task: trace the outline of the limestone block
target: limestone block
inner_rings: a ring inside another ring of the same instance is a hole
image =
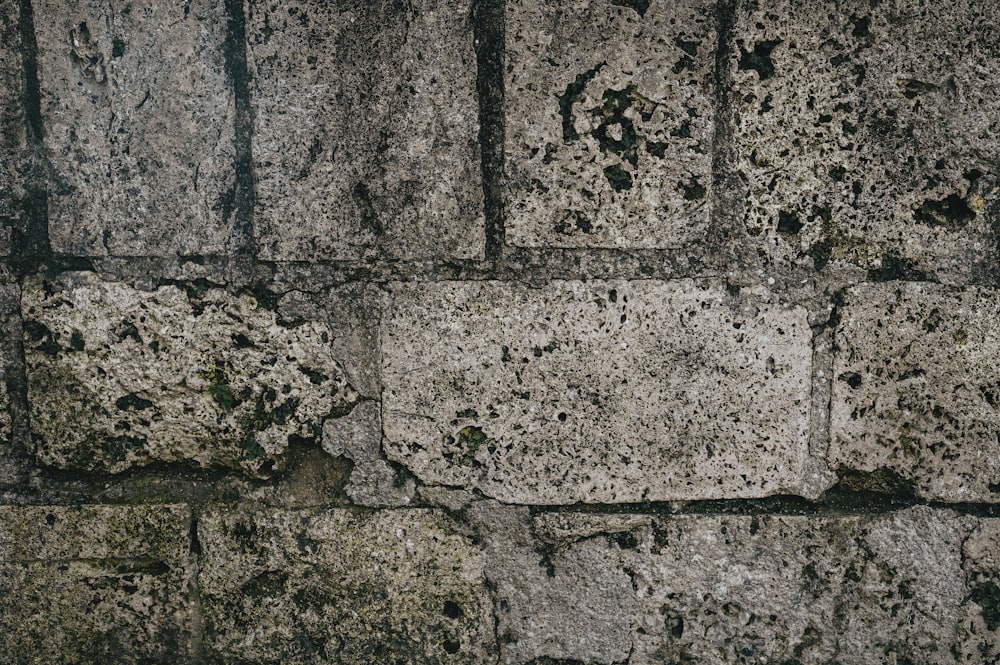
[[[0,256],[8,256],[11,250],[10,243],[11,227],[19,224],[20,218],[21,202],[24,196],[23,170],[27,160],[26,147],[26,127],[23,98],[21,42],[19,28],[20,8],[16,0],[0,0]]]
[[[193,0],[181,3],[158,3],[147,0],[105,2],[96,0],[68,3],[57,0],[39,0],[34,7],[45,146],[54,171],[49,197],[50,237],[54,251],[67,254],[125,256],[129,255],[222,254],[234,214],[234,95],[225,73],[226,12],[222,0]]]
[[[688,281],[596,281],[554,281],[537,290],[520,284],[489,282],[398,283],[391,287],[383,317],[382,360],[384,447],[389,458],[405,465],[424,482],[474,488],[502,501],[519,503],[628,502],[762,496],[801,489],[808,452],[811,336],[804,309],[780,303],[764,291],[738,294]]]
[[[949,501],[994,501],[1000,498],[1000,462],[995,455],[1000,425],[1000,296],[995,290],[976,288],[959,290],[930,283],[864,284],[849,290],[837,333],[831,423],[830,466],[842,469],[897,474],[925,498]]]
[[[458,0],[421,0],[405,3],[373,3],[362,0],[336,2],[253,0],[248,3],[247,36],[254,121],[254,154],[258,203],[255,214],[261,256],[274,260],[355,259],[378,252],[397,258],[480,257],[485,242],[476,93],[476,67],[469,2]]]
[[[192,655],[192,604],[189,595],[190,515],[185,505],[129,506],[68,506],[0,507],[0,645],[5,663],[48,663],[71,664],[118,663],[131,664],[188,662]]]
[[[203,549],[199,578],[205,612],[209,650],[225,662],[258,663],[478,663],[495,662],[492,609],[484,583],[482,554],[463,537],[453,533],[441,515],[424,509],[365,512],[347,510],[270,512],[238,511],[211,513],[199,521],[199,539]]]
[[[324,322],[306,320],[294,325],[283,321],[250,293],[235,295],[218,288],[167,285],[148,292],[82,272],[29,280],[22,295],[29,400],[39,462],[57,467],[116,472],[154,462],[184,462],[203,467],[222,466],[242,469],[250,475],[266,475],[281,468],[290,437],[319,438],[324,420],[347,411],[358,397],[329,346],[334,333]]]
[[[646,2],[591,0],[569,4],[516,0],[507,3],[506,52],[506,102],[507,239],[517,246],[669,248],[689,245],[705,235],[709,219],[716,31],[714,3],[701,0],[674,2]]]
[[[749,191],[746,224],[750,233],[762,239],[774,257],[810,261],[818,269],[831,260],[844,260],[885,276],[931,274],[947,280],[965,279],[983,269],[994,246],[1000,202],[996,165],[1000,156],[994,110],[1000,102],[1000,32],[1000,4],[975,0],[941,3],[928,0],[895,0],[879,3],[857,0],[833,4],[816,0],[786,0],[762,3],[739,0],[730,66],[735,77],[734,101],[739,105],[735,144]]]
[[[536,514],[530,529],[542,543],[517,572],[489,564],[499,599],[500,634],[511,665],[542,662],[629,663],[643,665],[657,663],[891,663],[936,664],[996,662],[1000,617],[998,521],[920,507],[887,514],[867,516],[590,516],[562,513]],[[622,609],[607,616],[586,611],[609,604]],[[568,636],[603,635],[607,640],[564,639]]]

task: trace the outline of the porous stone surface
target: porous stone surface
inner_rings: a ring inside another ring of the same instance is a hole
[[[48,663],[83,665],[114,662],[126,664],[192,662],[193,605],[188,590],[191,575],[190,554],[190,513],[184,505],[137,506],[82,506],[0,506],[0,644],[4,662],[23,664]]]
[[[569,5],[526,0],[507,2],[506,51],[506,128],[507,242],[516,246],[672,248],[687,246],[704,236],[709,222],[713,128],[714,52],[716,41],[714,1],[646,2],[591,0]]]
[[[1000,153],[994,109],[1000,101],[998,82],[1000,4],[975,0],[939,3],[928,0],[895,0],[876,4],[860,0],[830,4],[815,0],[767,2],[739,0],[731,60],[739,118],[734,139],[739,167],[749,187],[745,224],[777,260],[800,261],[817,269],[838,260],[881,274],[916,277],[926,273],[951,282],[995,273],[998,212],[1000,205],[996,166]]]
[[[20,223],[21,202],[24,197],[23,169],[26,161],[26,128],[23,99],[22,68],[20,47],[21,43],[19,27],[20,7],[16,0],[0,0],[0,257],[10,255],[10,244],[11,228]]]
[[[491,606],[483,578],[483,554],[465,538],[456,534],[440,514],[426,510],[367,512],[348,510],[255,511],[235,510],[210,513],[199,521],[198,535],[203,551],[199,579],[207,625],[209,652],[224,662],[255,663],[484,663],[496,660]]]
[[[223,1],[193,0],[177,3],[158,3],[145,0],[118,2],[41,0],[33,3],[38,49],[38,71],[46,150],[52,166],[48,212],[50,241],[55,252],[76,255],[156,256],[223,253],[234,215],[234,95],[226,76],[224,51],[227,23]]]
[[[485,236],[479,154],[475,58],[470,4],[459,0],[418,0],[406,3],[373,3],[362,0],[340,2],[251,0],[247,6],[247,44],[252,86],[257,204],[255,215],[261,256],[275,260],[353,259],[380,254],[400,258],[454,257],[469,258],[481,255]]]
[[[1000,576],[997,519],[981,519],[922,507],[869,516],[686,516],[543,514],[519,521],[538,538],[533,549],[517,543],[516,529],[494,539],[515,546],[491,546],[489,574],[498,592],[499,624],[507,664],[577,662],[592,664],[713,663],[993,663],[998,654],[997,628],[1000,621],[1000,594],[993,594]],[[511,522],[493,514],[491,521],[506,530]],[[505,565],[520,557],[520,566]]]
[[[1000,332],[996,326],[1000,315],[1000,293],[988,288],[955,289],[932,283],[863,284],[848,291],[841,321],[835,333],[836,345],[829,459],[832,467],[868,472],[889,472],[910,483],[921,497],[951,501],[996,501],[1000,487],[1000,461],[995,453],[1000,429]]]
[[[784,304],[763,290],[732,295],[721,288],[686,281],[597,281],[555,281],[538,289],[512,283],[478,282],[400,283],[392,286],[384,312],[382,338],[383,422],[385,453],[427,482],[477,488],[490,497],[516,503],[630,502],[684,498],[758,497],[802,488],[809,422],[810,332],[804,309]]]
[[[28,280],[22,296],[27,374],[32,427],[37,439],[36,458],[42,463],[58,467],[117,472],[156,461],[239,468],[254,476],[280,470],[290,437],[318,438],[325,419],[347,411],[357,398],[329,345],[334,333],[322,321],[285,324],[250,293],[232,294],[219,288],[164,286],[147,292],[85,272]]]

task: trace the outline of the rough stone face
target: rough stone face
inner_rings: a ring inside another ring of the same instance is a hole
[[[235,511],[209,514],[199,521],[199,539],[203,549],[199,580],[207,622],[209,650],[226,662],[255,663],[482,663],[495,661],[491,607],[484,583],[482,554],[449,528],[439,514],[425,510],[398,510],[373,513],[344,510],[270,512]]]
[[[675,2],[644,2],[591,0],[570,5],[525,0],[507,2],[506,53],[506,162],[508,197],[507,241],[516,246],[669,248],[686,246],[702,237],[708,225],[712,154],[715,28],[715,3],[702,0]]]
[[[22,96],[23,92],[19,24],[20,9],[16,0],[0,0],[0,256],[10,255],[10,241],[11,227],[18,224],[20,217],[20,203],[24,196],[23,178],[21,170],[26,157],[26,129]]]
[[[497,589],[502,646],[511,665],[565,660],[588,663],[832,663],[993,663],[998,654],[999,594],[992,595],[1000,576],[997,520],[973,518],[922,507],[877,516],[680,516],[669,518],[635,515],[590,516],[546,513],[536,516],[529,527],[543,544],[532,552],[521,547],[522,563],[516,570],[501,563],[513,559],[506,549],[487,550],[502,557],[497,568],[491,558],[488,570]],[[621,609],[608,616],[586,610],[610,605]],[[572,639],[578,635],[602,635],[604,640]]]
[[[185,506],[167,505],[151,507],[87,506],[0,507],[0,645],[5,663],[32,663],[87,664],[116,662],[125,664],[189,662],[191,655],[192,606],[189,596],[190,514]]]
[[[88,273],[66,273],[54,279],[31,278],[22,296],[29,397],[33,429],[38,439],[37,460],[58,467],[116,472],[156,461],[182,461],[200,466],[239,467],[249,474],[264,475],[281,468],[289,437],[319,437],[324,419],[346,411],[357,398],[329,345],[334,333],[322,322],[304,321],[297,325],[284,324],[250,293],[234,295],[217,288],[183,290],[171,284],[147,293]]]
[[[896,283],[859,285],[849,291],[836,337],[831,430],[830,465],[909,481],[922,497],[952,501],[995,501],[1000,488],[1000,463],[995,452],[1000,429],[1000,335],[996,324],[1000,316],[1000,295],[995,290],[975,288],[960,290],[932,284]]]
[[[798,492],[802,484],[809,422],[810,332],[804,309],[783,305],[764,291],[734,295],[689,281],[595,281],[555,281],[539,289],[498,282],[407,283],[393,285],[384,315],[382,336],[383,420],[386,455],[405,465],[425,482],[478,488],[487,495],[508,502],[535,503],[610,502],[764,496],[778,492]]]
[[[475,257],[482,253],[484,229],[476,95],[476,66],[469,4],[460,0],[419,0],[408,3],[373,3],[362,0],[340,2],[252,0],[248,5],[247,34],[255,122],[253,148],[256,172],[258,240],[262,257],[277,260],[353,259],[376,253],[400,258]]]
[[[41,0],[34,5],[45,146],[54,171],[49,197],[50,237],[54,251],[67,254],[124,256],[222,253],[232,220],[234,192],[234,96],[226,77],[223,51],[227,21],[222,0],[192,0],[184,3],[120,2]]]
[[[1000,4],[968,0],[942,4],[928,0],[895,0],[875,4],[860,0],[832,4],[813,0],[758,3],[740,0],[731,62],[740,116],[734,141],[749,189],[746,223],[749,231],[764,240],[776,258],[800,260],[820,269],[831,260],[843,260],[885,276],[932,274],[952,281],[986,269],[987,260],[996,260],[996,222],[1000,208],[996,166],[1000,155],[994,110],[1000,102],[998,81]]]

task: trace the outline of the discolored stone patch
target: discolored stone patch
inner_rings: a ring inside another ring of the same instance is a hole
[[[248,5],[247,42],[254,121],[253,151],[256,168],[258,246],[263,257],[274,260],[355,259],[379,253],[395,258],[473,258],[483,254],[484,228],[476,94],[476,61],[469,3],[456,0],[423,0],[407,3],[391,3],[252,0]]]
[[[126,664],[187,662],[193,658],[193,604],[187,587],[190,581],[190,513],[184,505],[154,506],[67,506],[0,507],[0,645],[7,663],[56,663],[67,665],[118,662]]]
[[[519,540],[507,533],[492,541],[489,574],[498,591],[499,627],[511,665],[545,662],[787,663],[818,664],[835,662],[992,663],[998,655],[994,602],[990,593],[1000,572],[997,521],[920,507],[881,515],[859,516],[686,516],[537,514],[525,525],[537,540],[512,548],[498,543]],[[591,608],[609,608],[609,614],[587,611]]]
[[[837,332],[829,457],[831,466],[868,473],[894,474],[925,498],[949,501],[995,501],[1000,499],[1000,464],[995,453],[1000,431],[1000,338],[996,325],[1000,314],[1000,297],[995,290],[982,288],[954,289],[930,283],[864,284],[849,290]]]
[[[250,293],[236,295],[206,285],[164,286],[148,293],[89,273],[65,273],[54,279],[32,278],[25,285],[22,300],[29,400],[38,461],[55,467],[116,472],[155,462],[182,462],[202,467],[236,467],[251,475],[267,475],[281,468],[290,437],[318,438],[325,419],[348,412],[358,397],[331,349],[333,333],[327,324],[311,320],[285,324]]]
[[[766,496],[774,493],[803,491],[809,422],[810,332],[803,309],[784,304],[763,290],[734,295],[714,286],[685,281],[555,281],[536,289],[513,283],[463,282],[395,284],[390,291],[382,327],[383,428],[385,453],[427,482],[475,488],[496,499],[518,503],[631,502],[652,500]]]
[[[516,246],[674,248],[687,246],[704,236],[708,224],[713,123],[713,97],[716,32],[714,3],[695,0],[668,3],[587,1],[571,6],[525,0],[507,2],[506,53],[506,112],[507,240]]]
[[[435,512],[424,510],[365,511],[327,510],[263,512],[240,510],[211,513],[199,521],[199,539],[203,550],[199,578],[205,613],[209,652],[226,662],[255,663],[453,663],[480,663],[496,661],[490,601],[484,583],[482,554]]]
[[[860,266],[877,279],[937,277],[947,281],[966,281],[973,275],[994,273],[1000,203],[996,165],[1000,154],[994,110],[1000,100],[998,84],[1000,5],[970,0],[942,4],[926,0],[860,1],[832,4],[813,1],[749,2],[739,1],[730,63],[739,117],[734,135],[739,167],[748,185],[747,230],[759,239],[774,260],[799,262],[820,270],[832,261]]]
[[[226,75],[224,48],[227,24],[224,3],[208,0],[160,4],[148,1],[107,3],[90,0],[74,3],[44,0],[33,4],[38,47],[38,67],[46,153],[52,165],[48,212],[51,243],[57,254],[118,256],[222,253],[235,215],[234,95]]]

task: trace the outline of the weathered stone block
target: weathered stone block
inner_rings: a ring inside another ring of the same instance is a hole
[[[420,0],[409,3],[372,3],[360,0],[338,2],[253,0],[248,4],[247,34],[254,112],[254,152],[258,206],[255,213],[261,256],[276,260],[356,259],[376,252],[397,258],[478,257],[484,249],[484,228],[476,94],[476,66],[469,3],[461,0]]]
[[[589,516],[558,513],[536,515],[530,529],[542,541],[533,552],[524,547],[519,567],[504,566],[512,558],[509,550],[495,549],[503,558],[487,568],[499,599],[499,629],[510,665],[538,662],[633,663],[912,663],[916,664],[991,663],[997,658],[1000,593],[994,593],[1000,574],[1000,541],[997,520],[976,518],[921,507],[876,516],[681,516],[664,518],[636,515]],[[609,617],[585,609],[610,605],[621,609]],[[576,636],[605,635],[604,642]]]
[[[814,0],[759,3],[739,0],[730,66],[735,76],[734,101],[739,104],[735,143],[750,192],[745,224],[750,232],[764,240],[775,258],[807,261],[819,269],[831,260],[843,260],[885,276],[935,274],[941,279],[960,280],[984,271],[995,258],[996,224],[1000,210],[996,165],[1000,156],[994,110],[1000,102],[1000,44],[995,27],[1000,20],[1000,4],[975,0],[941,3],[924,0],[896,0],[880,3],[855,0],[833,4]]]
[[[209,650],[226,662],[257,663],[482,663],[495,661],[492,609],[484,582],[482,553],[453,531],[439,514],[425,510],[400,510],[376,512],[332,511],[232,512],[211,513],[199,521],[199,540],[203,549],[199,578],[207,624]]]
[[[690,281],[595,281],[555,281],[539,289],[495,282],[410,283],[393,285],[384,312],[382,337],[383,421],[386,454],[427,482],[476,488],[501,501],[535,504],[755,497],[801,489],[807,455],[811,358],[810,333],[804,309],[779,303],[765,291],[735,295]]]
[[[907,481],[924,497],[952,501],[994,501],[1000,499],[1000,462],[995,454],[1000,428],[1000,338],[996,326],[1000,315],[1000,295],[995,290],[974,288],[961,290],[924,283],[861,284],[848,292],[836,338],[831,426],[830,466],[850,470],[887,475],[884,482]]]
[[[55,252],[80,255],[132,255],[215,254],[223,252],[234,214],[234,94],[226,79],[224,59],[227,19],[222,0],[193,0],[184,3],[118,2],[39,0],[34,7],[45,145],[55,173],[49,196],[50,238]]]
[[[612,2],[593,0],[568,5],[525,0],[507,2],[506,99],[507,240],[516,246],[676,248],[686,246],[704,236],[709,222],[716,30],[714,1],[688,0],[681,2]]]
[[[189,596],[190,516],[186,506],[164,506],[0,507],[0,644],[4,662],[24,664],[166,663],[187,662],[192,656],[192,604]]]
[[[330,346],[334,333],[320,321],[285,322],[248,292],[235,295],[218,288],[163,286],[149,293],[87,273],[66,273],[54,279],[32,278],[25,286],[22,298],[29,399],[39,462],[58,467],[117,472],[156,461],[240,468],[249,474],[264,475],[281,468],[290,437],[319,438],[325,418],[345,413],[358,398]]]
[[[27,160],[26,147],[26,127],[23,100],[21,41],[19,28],[20,8],[16,0],[0,0],[0,256],[8,256],[11,250],[10,243],[11,228],[20,222],[21,201],[24,197],[23,169]]]

